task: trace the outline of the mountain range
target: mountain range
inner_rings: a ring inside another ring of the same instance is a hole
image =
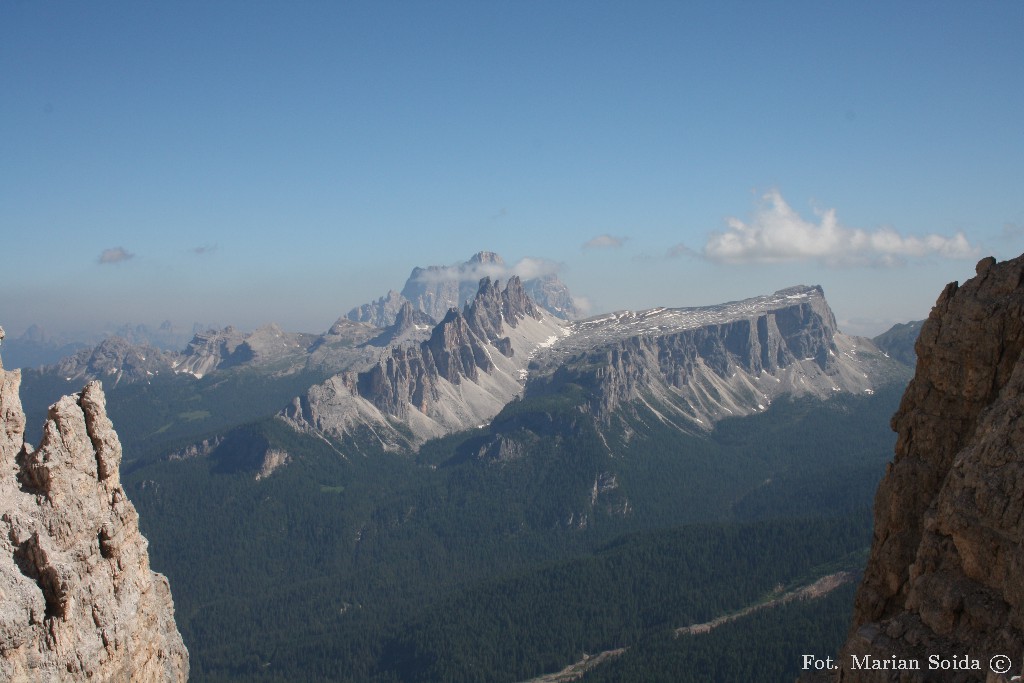
[[[165,321],[155,328],[142,324],[105,325],[103,330],[98,332],[57,335],[50,335],[40,325],[31,324],[20,336],[6,339],[4,349],[9,367],[34,368],[56,363],[80,350],[88,348],[109,338],[119,338],[133,345],[152,346],[162,350],[175,350],[183,347],[192,336],[205,328],[197,323],[187,332],[177,328],[169,321]]]
[[[22,396],[29,424],[39,424],[56,397],[99,378],[124,448],[123,477],[150,544],[153,566],[169,577],[194,680],[342,680],[361,681],[476,680],[519,681],[574,664],[586,652],[613,652],[589,676],[644,658],[646,674],[608,680],[646,680],[680,651],[658,639],[731,613],[744,614],[766,594],[778,597],[774,628],[799,629],[803,618],[816,625],[799,641],[837,648],[849,613],[843,605],[871,538],[868,505],[893,443],[886,422],[912,370],[871,340],[841,333],[820,287],[803,285],[716,306],[623,311],[576,319],[537,303],[517,274],[500,279],[479,270],[504,265],[486,251],[473,259],[482,277],[438,318],[420,308],[452,283],[397,299],[393,319],[384,327],[342,316],[325,333],[294,333],[271,324],[249,333],[229,328],[199,332],[179,352],[112,338],[45,368],[22,371]],[[799,610],[785,595],[830,595],[836,595]],[[790,672],[789,657],[779,650],[774,662]],[[737,633],[743,620],[714,632]]]
[[[498,255],[483,251],[459,266],[413,270],[387,327],[351,320],[358,309],[339,319],[323,334],[291,333],[271,323],[247,334],[231,327],[197,333],[182,351],[169,351],[114,336],[26,376],[28,404],[35,409],[76,384],[100,378],[109,388],[175,378],[194,384],[206,378],[258,375],[264,383],[307,387],[282,404],[277,417],[296,430],[338,443],[353,435],[368,436],[392,452],[414,450],[429,439],[487,425],[510,401],[577,388],[586,396],[580,408],[606,432],[625,413],[648,410],[669,427],[688,433],[707,432],[720,420],[765,411],[777,398],[811,396],[822,400],[838,392],[869,394],[882,385],[906,379],[906,368],[869,340],[840,333],[820,287],[799,286],[736,302],[707,307],[618,312],[576,320],[561,317],[573,307],[540,306],[528,293],[526,284],[514,274],[503,284],[484,275],[462,307],[449,306],[437,324],[431,321],[440,300],[447,305],[468,291],[462,278],[469,272],[506,267]],[[205,428],[218,429],[214,411],[192,411],[187,431],[210,438]],[[49,385],[51,395],[36,396],[34,386]],[[559,283],[560,300],[572,302],[567,289]]]

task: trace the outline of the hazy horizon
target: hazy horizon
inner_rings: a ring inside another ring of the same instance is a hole
[[[927,314],[946,282],[968,279],[984,255],[1004,260],[1024,252],[1023,157],[1024,74],[1019,67],[1020,3],[863,3],[858,5],[713,3],[347,3],[179,3],[169,4],[38,2],[0,5],[0,225],[5,278],[0,323],[13,338],[35,323],[54,335],[112,324],[229,325],[248,330],[272,321],[294,331],[322,332],[347,311],[402,286],[414,266],[455,264],[484,249],[555,272],[594,314],[613,310],[709,305],[763,294],[796,284],[821,285],[844,332],[870,335]]]
[[[229,319],[207,320],[153,316],[135,319],[90,320],[78,327],[59,325],[69,319],[67,315],[58,319],[58,327],[52,328],[38,322],[32,322],[20,328],[7,327],[8,339],[16,339],[35,326],[49,337],[61,338],[65,341],[83,341],[102,335],[115,334],[119,328],[145,326],[154,331],[169,322],[176,334],[189,334],[195,330],[221,329],[228,326],[244,331],[251,331],[267,325],[276,324],[291,332],[322,333],[335,321],[356,306],[374,301],[387,293],[386,289],[378,295],[347,308],[318,328],[310,327],[296,327],[275,319],[242,316],[238,321]],[[695,306],[711,306],[770,293],[790,286],[819,284],[806,282],[795,282],[768,290],[751,292],[747,295],[716,299],[678,307],[667,303],[657,303],[646,306],[636,306],[626,309],[594,309],[588,299],[573,292],[581,309],[580,320],[619,310],[642,310],[660,307],[676,308]],[[850,334],[871,337],[889,329],[895,324],[926,318],[931,306],[918,318],[908,318],[904,320],[844,319],[835,311],[841,331]],[[522,273],[521,263],[509,263],[497,273],[483,273],[504,284],[510,275],[519,275],[525,280],[531,277],[530,272]],[[558,264],[546,263],[540,274],[551,272],[558,275]],[[419,266],[458,266],[462,261],[445,264],[423,264]],[[400,291],[403,285],[395,284],[387,289]],[[704,292],[713,296],[715,289],[709,286]],[[831,299],[826,289],[825,295],[831,306]]]

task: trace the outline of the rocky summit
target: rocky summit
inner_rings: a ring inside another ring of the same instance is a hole
[[[765,411],[776,397],[809,395],[824,399],[837,392],[871,393],[878,387],[906,376],[906,368],[886,356],[868,339],[841,334],[820,287],[797,286],[759,297],[712,306],[693,308],[658,308],[638,312],[624,311],[573,322],[564,328],[564,337],[538,353],[529,367],[534,383],[569,382],[589,389],[588,410],[605,423],[614,418],[617,412],[643,405],[663,421],[686,431],[708,430],[721,419]]]
[[[843,682],[920,681],[1001,681],[1020,674],[1024,648],[1024,584],[1019,573],[1024,565],[1024,258],[999,263],[990,257],[978,263],[976,276],[961,285],[952,282],[945,288],[920,332],[916,348],[918,368],[891,423],[898,434],[895,455],[878,490],[875,505],[875,530],[870,558],[856,600],[852,628],[839,661],[838,679]],[[873,670],[862,665],[890,662],[919,664],[919,670]],[[991,670],[992,657],[1009,657],[1003,663],[1013,665],[1008,671]]]
[[[80,394],[64,397],[50,408],[40,445],[34,449],[24,443],[25,418],[19,396],[20,371],[5,371],[0,363],[0,576],[0,679],[7,681],[185,681],[189,673],[189,657],[176,626],[168,580],[150,570],[146,539],[140,534],[137,514],[120,483],[121,444],[105,412],[105,397],[98,381],[89,383]]]
[[[522,392],[527,365],[538,349],[564,335],[562,322],[538,308],[526,294],[518,277],[512,276],[503,288],[486,276],[479,282],[476,297],[460,311],[452,307],[423,342],[391,345],[382,350],[376,362],[368,368],[340,372],[297,398],[281,415],[295,427],[337,440],[365,428],[390,451],[415,446],[430,438],[487,423],[510,399]]]

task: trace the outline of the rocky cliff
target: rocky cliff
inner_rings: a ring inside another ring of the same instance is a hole
[[[51,407],[40,445],[35,450],[24,443],[25,418],[19,397],[20,371],[5,371],[0,363],[0,558],[0,679],[7,681],[185,681],[189,675],[188,654],[176,627],[168,580],[150,570],[146,541],[139,532],[137,513],[120,485],[121,445],[105,412],[105,398],[99,382],[90,382],[79,395],[66,396]]]
[[[870,393],[883,384],[908,379],[908,368],[887,357],[867,339],[840,334],[820,287],[794,287],[761,297],[701,308],[626,311],[569,323],[540,310],[517,277],[511,277],[503,291],[491,278],[481,279],[475,298],[460,311],[452,308],[423,343],[388,346],[371,368],[342,372],[297,398],[282,415],[295,426],[336,440],[366,427],[387,447],[399,449],[439,435],[488,423],[513,396],[547,395],[569,385],[583,389],[587,398],[586,411],[605,425],[631,411],[650,410],[665,423],[687,432],[710,430],[719,419],[764,411],[777,397],[810,395],[825,399],[837,392]]]
[[[869,393],[882,384],[905,378],[906,369],[882,354],[869,340],[841,334],[820,287],[797,286],[760,297],[710,307],[619,312],[570,324],[566,338],[539,354],[529,370],[535,384],[572,383],[587,388],[589,411],[605,423],[620,411],[644,405],[662,420],[685,430],[708,430],[720,419],[763,411],[778,397],[812,395],[824,399],[836,392]],[[537,386],[542,393],[550,388]]]
[[[990,257],[978,263],[976,276],[962,285],[951,283],[942,293],[919,334],[916,372],[891,423],[898,434],[895,456],[878,491],[875,504],[875,532],[870,558],[856,599],[853,625],[840,659],[840,681],[995,681],[1019,674],[1024,648],[1024,585],[1020,574],[1024,559],[1024,256],[1000,264]],[[895,660],[920,662],[921,671],[867,670],[862,664]],[[1013,666],[1005,678],[990,670],[992,656],[1007,655]],[[947,669],[929,670],[930,655],[952,662]]]

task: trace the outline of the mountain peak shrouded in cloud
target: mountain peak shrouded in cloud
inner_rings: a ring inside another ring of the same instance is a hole
[[[438,321],[444,318],[450,308],[459,308],[475,295],[483,278],[504,282],[515,276],[520,278],[524,291],[543,308],[560,318],[571,319],[579,316],[580,311],[568,289],[557,277],[561,267],[559,263],[543,258],[525,257],[510,265],[494,252],[480,251],[464,262],[443,266],[415,267],[400,293],[392,291],[376,301],[352,309],[346,316],[350,320],[370,323],[383,327],[394,323],[396,314],[403,302],[408,301],[418,310]]]
[[[835,208],[817,212],[817,221],[807,220],[790,207],[778,190],[769,190],[748,223],[734,217],[727,218],[727,230],[710,234],[701,255],[714,262],[729,264],[764,263],[802,261],[818,261],[831,266],[881,265],[886,266],[903,264],[909,259],[935,257],[951,259],[969,259],[977,257],[978,249],[970,244],[963,233],[947,236],[932,234],[922,236],[904,235],[887,226],[872,231],[844,226],[839,222]]]
[[[561,269],[560,264],[547,259],[532,257],[524,257],[510,266],[496,253],[484,251],[476,254],[465,262],[447,266],[431,266],[424,268],[415,268],[410,276],[410,281],[425,284],[435,284],[441,282],[452,282],[469,283],[475,288],[481,278],[489,277],[495,280],[507,280],[511,275],[516,275],[525,280],[557,274]]]
[[[592,238],[582,245],[582,249],[585,250],[608,248],[621,248],[624,244],[627,238],[615,236],[608,234],[602,234]]]
[[[118,247],[104,249],[98,257],[97,262],[101,265],[121,263],[136,256],[119,245]]]

